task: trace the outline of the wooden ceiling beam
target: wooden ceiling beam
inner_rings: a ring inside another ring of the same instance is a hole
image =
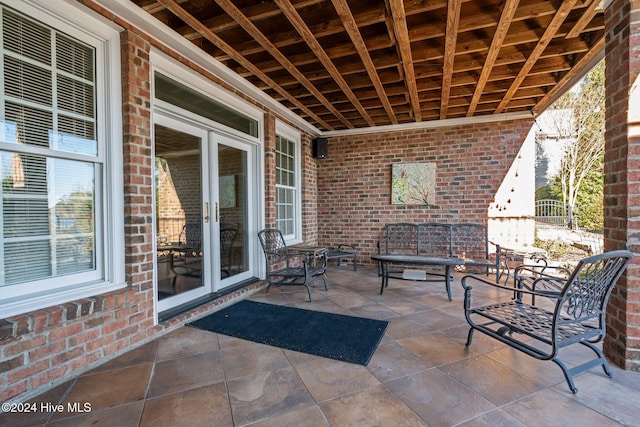
[[[395,38],[397,40],[404,77],[406,82],[409,99],[412,107],[414,120],[418,122],[422,120],[417,88],[415,78],[412,55],[408,30],[406,20],[406,15],[403,0],[385,0],[389,7],[391,13]]]
[[[575,4],[577,0],[564,0],[551,22],[546,28],[538,43],[525,63],[518,73],[512,85],[494,113],[499,114],[503,112],[522,82],[527,76],[531,70],[570,12]]]
[[[343,33],[345,29],[341,19],[333,19],[316,25],[309,25],[308,28],[313,33],[316,38],[328,37]],[[301,41],[299,33],[295,29],[291,31],[285,31],[272,35],[272,43],[279,48],[295,45]],[[384,22],[384,9],[361,12],[355,19],[359,27],[363,27]],[[243,54],[253,54],[260,52],[260,47],[251,41],[239,44],[236,48]],[[277,8],[280,14],[282,12]],[[220,59],[224,60],[224,56]]]
[[[534,107],[533,112],[537,114],[549,107],[554,100],[567,89],[567,85],[574,80],[577,75],[583,74],[585,67],[595,60],[596,57],[601,54],[605,47],[605,38],[603,37],[595,44],[591,50],[580,58],[577,62],[562,78]]]
[[[277,8],[273,2],[261,2],[241,9],[242,13],[250,19],[253,23],[281,15],[281,11]],[[221,32],[231,30],[238,27],[238,23],[229,17],[224,15],[219,15],[203,20],[202,23],[217,34]],[[293,5],[297,9],[306,8],[321,3],[326,0],[299,0]],[[178,30],[187,40],[194,40],[200,37],[199,33],[188,27]]]
[[[364,108],[360,103],[332,61],[298,13],[289,0],[274,0],[283,13],[294,27],[299,33],[313,52],[317,55],[321,62],[343,91],[363,117],[368,124],[373,127],[373,122]]]
[[[580,18],[569,32],[565,38],[574,38],[579,36],[583,32],[586,27],[596,15],[601,4],[601,0],[591,0],[591,2]]]
[[[540,34],[521,23],[513,23],[502,45],[502,52],[508,47],[515,48],[524,43],[538,43]],[[425,40],[412,44],[414,66],[435,61],[440,64],[443,58],[442,49],[437,47],[430,47]],[[397,59],[389,60],[389,54],[383,51],[390,46],[388,38],[379,36],[366,39],[369,52],[380,51],[380,56],[385,59],[375,59],[377,55],[372,55],[378,70],[384,67],[392,67],[397,65]],[[545,51],[545,55],[555,45],[559,53],[566,54],[580,51],[579,45],[585,47],[581,50],[588,51],[588,46],[586,42],[578,38],[564,40],[566,33],[559,32],[550,45]],[[482,54],[488,50],[487,46],[491,44],[490,39],[479,39],[475,36],[467,36],[473,41],[462,41],[459,35],[456,50],[456,55],[476,53]],[[352,56],[354,53],[352,44],[343,44],[326,49],[327,54],[335,60],[335,58]],[[307,65],[311,66],[318,61],[316,56],[311,53],[303,53],[288,57],[296,66]],[[275,60],[259,62],[255,64],[265,72],[272,72],[282,69],[281,65]],[[350,63],[349,67],[354,68],[354,72],[359,72],[358,64]],[[247,71],[235,69],[242,77],[247,75]],[[340,70],[343,75],[351,71],[341,66]],[[596,30],[590,26],[588,31]]]
[[[453,71],[460,18],[461,4],[461,0],[449,0],[448,4],[444,56],[444,62],[442,78],[442,89],[441,100],[440,119],[445,119],[447,116],[447,112],[451,87],[451,83]]]
[[[379,98],[390,120],[393,124],[397,124],[398,122],[393,109],[390,103],[373,61],[370,55],[366,44],[360,32],[357,24],[345,0],[332,0],[333,5],[341,19],[347,32],[359,55],[372,83],[375,88]]]
[[[272,44],[269,40],[230,0],[216,0],[217,4],[248,33],[271,55],[314,96],[319,100],[324,107],[335,115],[345,126],[350,127],[350,123],[324,96],[289,59]]]
[[[467,112],[468,117],[473,116],[481,96],[488,81],[494,65],[497,59],[506,37],[519,3],[519,0],[506,0],[498,25],[496,29],[480,75]]]
[[[270,86],[297,107],[322,126],[328,129],[335,130],[329,125],[309,109],[290,95],[286,91],[249,61],[237,52],[223,40],[206,27],[198,20],[190,14],[174,0],[158,0],[162,5],[186,23],[194,28],[194,30],[198,31],[208,40],[234,57],[235,60],[242,64],[245,68],[253,70],[255,75]]]

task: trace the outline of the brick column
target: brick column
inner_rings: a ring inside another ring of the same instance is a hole
[[[606,41],[606,134],[605,139],[604,238],[605,250],[628,249],[637,254],[626,273],[619,281],[611,296],[608,308],[607,327],[607,336],[604,343],[604,352],[613,363],[625,369],[640,371],[640,87],[640,0],[613,0],[606,6],[605,17]]]
[[[138,35],[125,30],[121,36],[122,54],[123,121],[125,125],[123,135],[125,218],[125,267],[127,282],[138,291],[147,292],[145,300],[151,314],[153,298],[153,262],[154,256],[152,239],[153,235],[152,199],[153,189],[153,166],[151,154],[151,123],[150,80],[151,72],[149,60],[150,44]]]
[[[265,158],[264,163],[265,171],[264,169],[265,203],[265,227],[271,228],[276,226],[276,173],[275,169],[276,161],[275,157],[276,143],[276,123],[275,116],[270,112],[265,115],[265,131],[264,154]]]

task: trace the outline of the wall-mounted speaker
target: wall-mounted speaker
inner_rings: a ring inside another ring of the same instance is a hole
[[[323,159],[328,157],[328,140],[325,138],[317,138],[313,140],[313,158],[319,158]]]

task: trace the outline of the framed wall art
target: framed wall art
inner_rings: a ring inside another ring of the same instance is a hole
[[[398,163],[392,165],[391,203],[399,205],[435,205],[436,163],[421,163],[415,162],[413,163]]]

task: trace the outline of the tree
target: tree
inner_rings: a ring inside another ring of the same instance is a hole
[[[562,146],[562,156],[557,181],[561,188],[562,199],[568,210],[568,226],[572,229],[574,222],[574,214],[585,179],[601,177],[603,168],[605,117],[604,78],[604,61],[600,61],[573,90],[568,92],[558,99],[546,113],[554,135]]]

